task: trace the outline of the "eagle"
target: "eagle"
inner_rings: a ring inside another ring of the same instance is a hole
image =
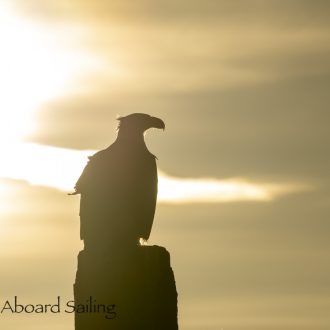
[[[75,194],[80,194],[80,237],[84,241],[85,249],[106,248],[121,245],[137,245],[141,239],[148,240],[150,235],[156,207],[158,178],[157,173],[156,157],[148,149],[144,140],[144,133],[151,128],[165,129],[165,124],[161,119],[142,113],[134,113],[129,115],[118,118],[117,137],[113,144],[89,157],[88,161],[75,186]]]

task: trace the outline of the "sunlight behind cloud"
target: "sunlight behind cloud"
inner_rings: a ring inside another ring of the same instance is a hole
[[[249,200],[266,201],[272,199],[274,190],[270,186],[254,184],[247,181],[235,179],[229,180],[219,180],[208,178],[200,178],[196,179],[192,178],[183,178],[171,177],[160,171],[159,186],[159,200],[166,202],[174,202],[178,203],[191,202],[226,202],[238,200]]]
[[[34,185],[44,186],[69,191],[73,189],[75,182],[86,164],[87,158],[94,151],[81,151],[45,146],[29,143],[11,143],[13,144],[0,145],[3,153],[6,155],[0,165],[0,177],[23,180]]]
[[[69,192],[72,192],[74,185],[87,162],[87,157],[96,152],[92,150],[79,151],[29,143],[11,143],[13,144],[0,145],[2,151],[3,159],[0,165],[0,177],[22,180],[26,181],[31,184],[49,187]],[[296,191],[301,190],[301,186],[282,184],[265,184],[255,183],[241,179],[221,180],[206,178],[186,178],[172,177],[160,171],[159,174],[159,190],[158,201],[163,203],[218,202],[247,201],[269,201],[280,195]]]
[[[39,24],[17,16],[10,9],[4,1],[0,3],[0,38],[1,42],[0,63],[0,88],[1,92],[0,105],[0,141],[11,141],[21,139],[34,130],[33,114],[44,102],[72,91],[76,86],[74,85],[82,70],[87,71],[97,66],[97,60],[84,52],[72,49],[68,45],[64,46],[70,40],[79,37],[79,32],[62,26],[56,30],[44,24]]]

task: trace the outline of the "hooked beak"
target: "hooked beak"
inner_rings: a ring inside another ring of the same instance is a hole
[[[151,117],[151,127],[165,130],[165,123],[160,119],[156,117]]]

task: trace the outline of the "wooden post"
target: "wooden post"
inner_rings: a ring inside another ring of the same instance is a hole
[[[135,246],[130,248],[117,246],[106,251],[90,251],[84,250],[79,253],[78,260],[78,267],[74,286],[75,306],[75,330],[106,330],[110,329],[119,330],[178,330],[177,313],[177,294],[174,276],[170,263],[170,255],[165,248],[158,246]]]

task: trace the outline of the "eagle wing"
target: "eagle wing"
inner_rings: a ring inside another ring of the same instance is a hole
[[[140,237],[148,241],[151,231],[156,207],[158,186],[158,182],[157,169],[155,157],[148,157],[146,164],[141,174],[142,180],[140,184],[139,193],[140,194],[139,201],[139,217],[138,221],[141,225],[140,230]]]
[[[97,153],[91,157],[78,180],[75,187],[77,194],[81,194],[80,207],[80,214],[81,222],[80,233],[81,239],[85,240],[90,238],[95,241],[105,239],[117,239],[118,237],[137,240],[141,237],[146,240],[149,238],[153,222],[155,212],[157,196],[157,188],[158,182],[156,161],[154,156],[148,152],[141,152],[141,150],[124,150],[117,145],[113,145],[108,148]]]

